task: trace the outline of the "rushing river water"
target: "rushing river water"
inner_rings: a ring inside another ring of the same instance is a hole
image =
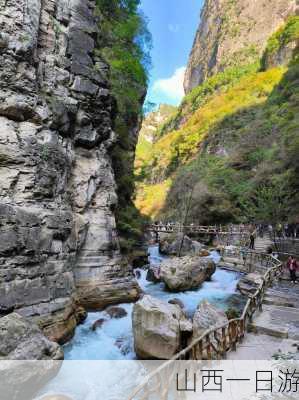
[[[66,360],[131,360],[135,358],[131,316],[132,316],[133,304],[122,304],[119,305],[127,311],[127,316],[120,319],[110,319],[106,311],[89,313],[85,323],[79,326],[76,331],[74,338],[64,348]],[[164,284],[154,284],[146,280],[146,270],[140,270],[139,284],[145,293],[163,300],[167,301],[174,298],[180,299],[184,304],[187,312],[190,316],[194,313],[197,306],[201,300],[205,299],[221,308],[226,309],[229,300],[236,290],[236,286],[240,275],[237,273],[224,270],[217,268],[211,280],[205,283],[199,288],[195,290],[177,293],[172,293],[165,291]],[[164,257],[160,255],[157,246],[153,246],[149,248],[149,260],[151,264],[158,264],[162,261]],[[108,320],[98,329],[92,332],[91,328],[94,322],[103,318]],[[220,258],[217,252],[213,252],[211,256],[217,264]]]

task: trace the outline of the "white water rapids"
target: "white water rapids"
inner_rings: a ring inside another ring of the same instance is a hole
[[[133,308],[133,304],[121,304],[120,306],[127,311],[127,316],[120,319],[110,319],[106,311],[89,313],[85,322],[77,328],[74,338],[64,348],[66,360],[130,360],[135,359],[133,336],[131,321],[131,317]],[[227,308],[227,302],[231,296],[235,293],[238,280],[240,275],[237,273],[219,269],[218,267],[211,280],[205,283],[199,288],[195,290],[177,293],[172,293],[165,291],[163,283],[156,284],[146,281],[146,275],[147,271],[140,269],[141,276],[138,280],[140,286],[145,293],[166,301],[175,298],[179,299],[184,303],[186,311],[190,316],[194,313],[197,306],[204,299],[221,308]],[[151,264],[159,264],[164,257],[160,255],[157,246],[153,246],[149,248],[149,260]],[[93,323],[102,318],[107,320],[102,326],[95,331],[91,330]],[[213,252],[211,256],[217,264],[220,259],[218,252]]]
[[[85,323],[77,328],[74,338],[64,347],[65,355],[65,360],[62,364],[57,376],[49,382],[43,390],[39,393],[38,400],[43,399],[44,394],[51,395],[62,394],[73,400],[125,400],[136,386],[143,382],[145,376],[164,361],[136,361],[131,320],[133,304],[120,304],[127,312],[127,316],[120,319],[110,319],[106,311],[89,313]],[[238,273],[217,269],[210,282],[206,282],[196,290],[179,293],[171,293],[164,291],[164,284],[154,284],[146,280],[146,270],[140,269],[141,276],[138,280],[143,291],[166,301],[173,298],[178,298],[183,302],[189,315],[193,314],[199,302],[205,299],[221,308],[227,308],[229,300],[236,291],[236,285],[240,276]],[[159,264],[163,258],[158,251],[158,247],[149,247],[149,260],[151,264]],[[92,324],[100,318],[108,319],[103,325],[95,331],[91,330]],[[219,261],[219,256],[216,252],[211,255],[217,264]]]

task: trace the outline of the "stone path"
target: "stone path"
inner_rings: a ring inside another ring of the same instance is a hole
[[[266,252],[269,247],[274,247],[274,243],[273,242],[268,234],[266,234],[262,237],[264,238],[258,237],[256,238],[255,243],[255,251],[263,253],[267,253]]]
[[[244,359],[254,360],[269,359],[275,354],[279,353],[292,353],[294,358],[299,359],[299,354],[297,346],[299,343],[299,282],[297,286],[288,281],[280,281],[275,282],[273,287],[267,290],[263,307],[263,311],[256,315],[253,322],[249,327],[249,332],[246,336],[243,342],[238,348],[236,352],[228,354],[228,358],[233,360]]]

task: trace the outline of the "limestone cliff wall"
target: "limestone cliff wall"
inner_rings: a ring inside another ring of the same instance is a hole
[[[116,187],[110,153],[117,136],[113,131],[114,101],[109,92],[107,65],[93,54],[98,27],[94,15],[95,1],[89,0],[0,0],[0,11],[0,314],[5,315],[14,311],[35,321],[51,339],[64,342],[70,338],[80,317],[80,305],[90,309],[98,309],[115,302],[134,300],[138,295],[138,287],[120,254],[114,216],[114,209],[117,202]]]
[[[206,0],[201,15],[201,21],[195,37],[186,71],[184,83],[185,92],[187,93],[204,81],[207,77],[225,69],[226,67],[250,62],[255,60],[262,55],[268,38],[280,27],[289,15],[295,14],[297,7],[296,0]]]

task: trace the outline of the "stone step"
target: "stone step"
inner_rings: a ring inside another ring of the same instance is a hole
[[[263,303],[267,305],[272,305],[288,307],[295,308],[299,308],[299,304],[296,304],[296,303],[281,297],[277,296],[265,296]]]
[[[299,338],[299,309],[280,305],[266,305],[266,303],[263,307],[263,311],[255,318],[253,323],[250,326],[250,328],[253,332],[258,333],[266,334],[270,336],[281,337],[286,337],[290,338],[295,339]]]
[[[296,295],[289,292],[289,291],[287,292],[274,288],[270,288],[266,291],[265,295],[271,297],[277,297],[293,303],[298,303],[298,307],[299,305],[299,299]]]
[[[265,323],[266,324],[260,323],[253,322],[255,323],[249,324],[248,328],[249,332],[254,332],[252,333],[266,335],[279,338],[288,338],[288,328],[278,327],[277,326]]]

